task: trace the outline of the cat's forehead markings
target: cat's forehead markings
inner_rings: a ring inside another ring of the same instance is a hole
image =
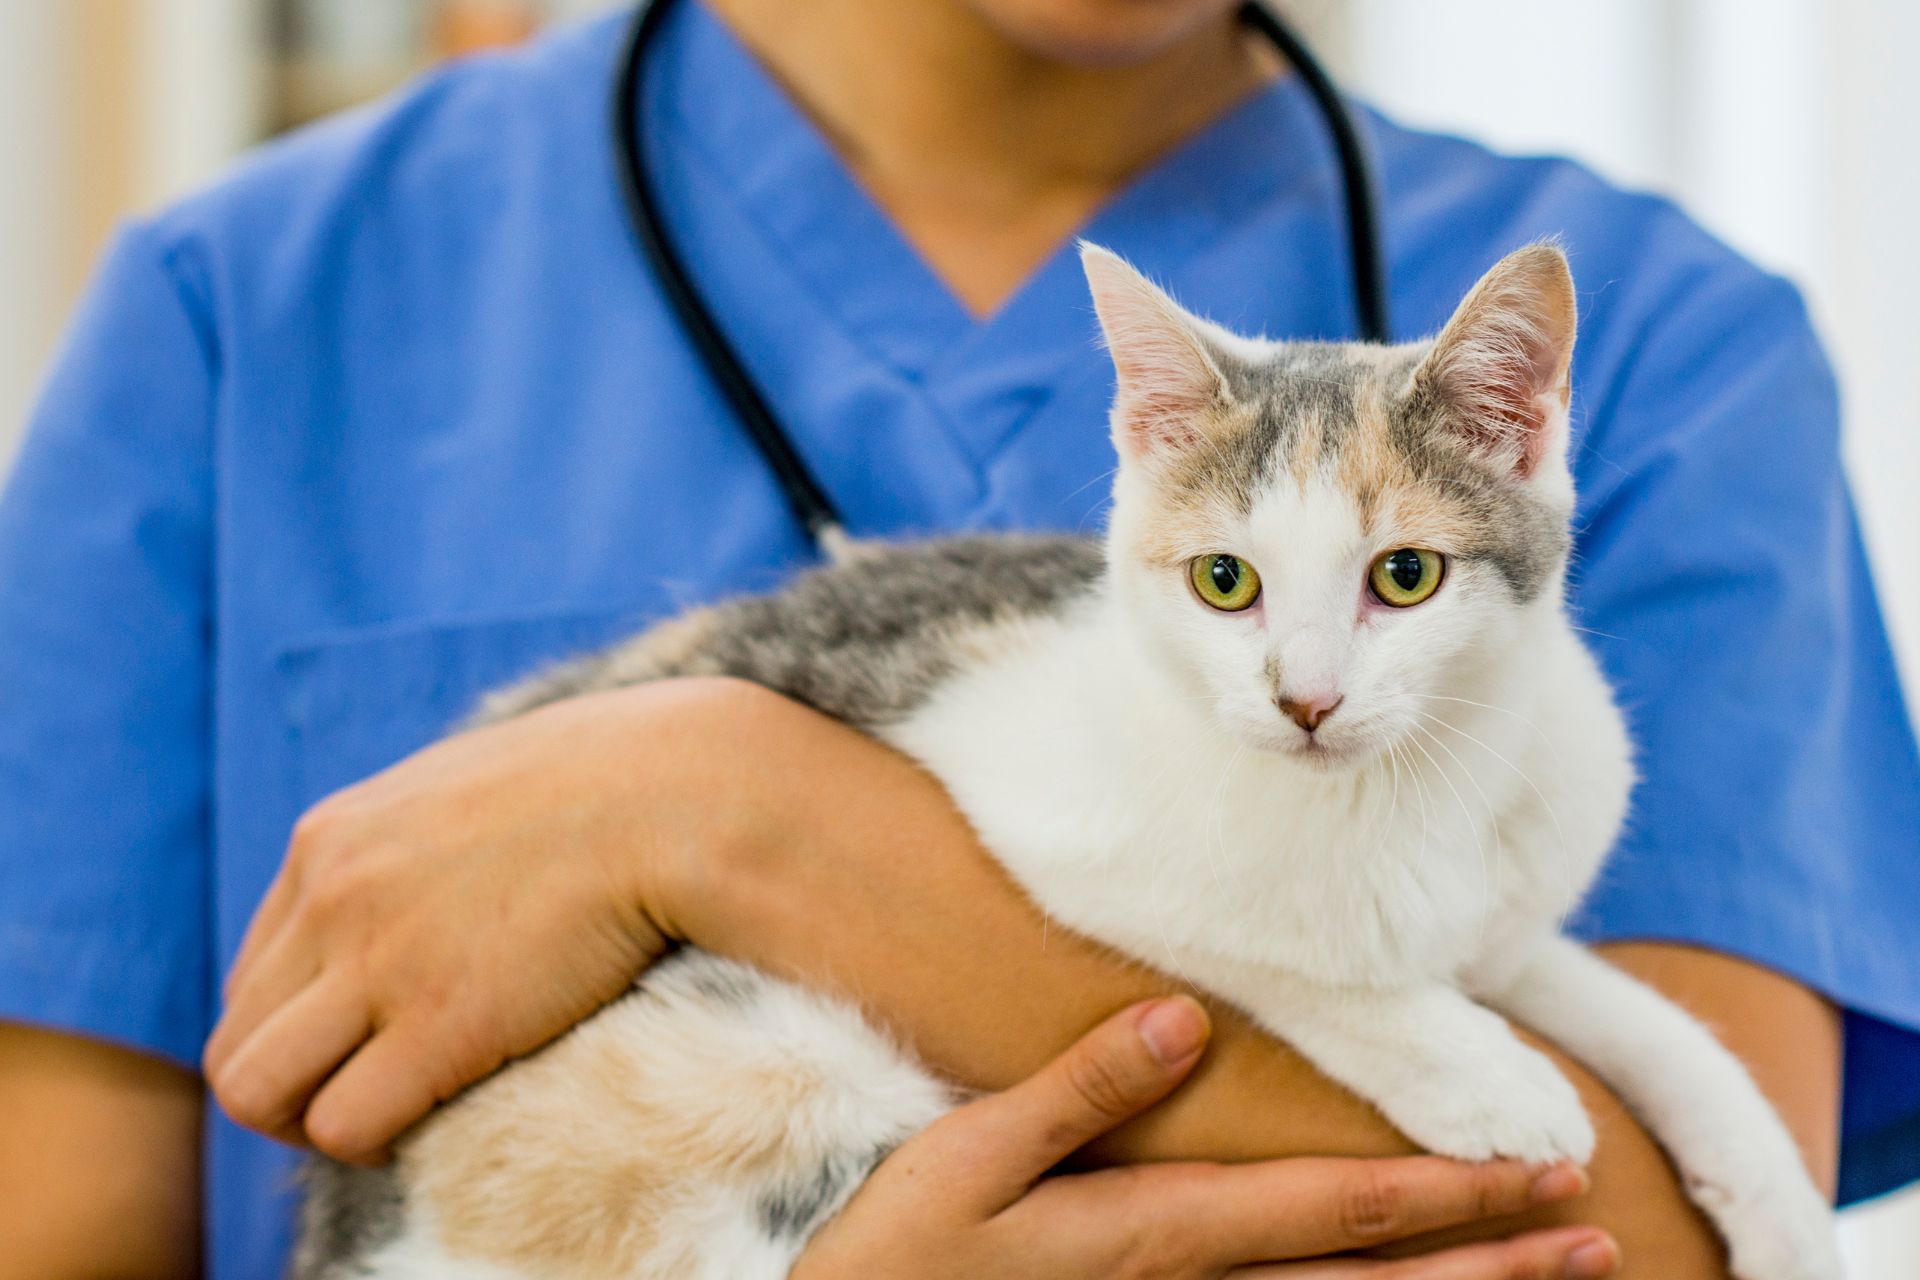
[[[1224,441],[1219,446],[1201,451],[1183,461],[1167,482],[1154,484],[1144,496],[1153,514],[1139,524],[1138,554],[1150,562],[1171,566],[1183,564],[1189,557],[1208,549],[1225,549],[1243,529],[1253,496],[1243,479],[1251,465],[1245,457],[1245,446],[1232,447],[1232,441]],[[1244,432],[1233,439],[1244,441]]]
[[[1224,516],[1244,518],[1264,480],[1273,448],[1271,433],[1257,411],[1242,403],[1228,408],[1202,431],[1203,443],[1179,461],[1161,498],[1173,512],[1194,519],[1218,519]]]
[[[1300,539],[1326,540],[1321,555],[1346,554],[1346,547],[1384,538],[1434,544],[1492,562],[1524,599],[1543,582],[1542,560],[1551,560],[1552,537],[1536,548],[1542,529],[1530,503],[1506,493],[1454,451],[1435,447],[1431,407],[1408,395],[1410,375],[1426,347],[1365,348],[1335,344],[1250,344],[1226,362],[1232,403],[1204,434],[1209,443],[1183,460],[1174,480],[1158,494],[1159,514],[1142,549],[1148,558],[1170,564],[1190,555],[1194,546],[1232,543],[1244,528],[1252,543],[1247,552],[1272,557],[1281,545],[1289,559],[1309,552]]]
[[[1394,444],[1392,425],[1393,397],[1385,379],[1375,376],[1363,379],[1356,388],[1352,417],[1335,465],[1338,482],[1350,494],[1359,512],[1363,527],[1371,531],[1383,520],[1383,507],[1394,490],[1412,481],[1408,458]]]
[[[1176,507],[1191,511],[1212,509],[1213,513],[1244,519],[1277,470],[1288,467],[1303,446],[1302,434],[1321,434],[1324,423],[1338,415],[1309,411],[1282,367],[1291,359],[1290,348],[1241,340],[1221,353],[1229,391],[1229,406],[1201,430],[1206,443],[1180,461],[1169,498]],[[1325,445],[1317,439],[1304,447],[1316,452]]]
[[[1373,529],[1385,541],[1428,546],[1454,554],[1475,552],[1485,541],[1484,530],[1467,501],[1458,492],[1450,492],[1444,485],[1411,479],[1406,483],[1383,490]]]
[[[1257,566],[1265,559],[1276,573],[1291,565],[1306,569],[1347,558],[1364,539],[1364,530],[1359,510],[1352,497],[1324,467],[1311,472],[1303,482],[1296,483],[1291,476],[1265,489],[1249,514],[1250,554]]]
[[[1322,407],[1311,403],[1302,403],[1296,411],[1287,454],[1288,469],[1296,485],[1304,488],[1318,468],[1329,445],[1329,424]]]
[[[1279,474],[1290,474],[1295,483],[1303,485],[1315,474],[1328,471],[1348,485],[1365,518],[1371,520],[1379,491],[1405,470],[1394,458],[1388,419],[1395,380],[1384,367],[1383,352],[1334,344],[1294,343],[1269,348],[1262,359],[1242,369],[1239,391],[1254,407],[1256,431],[1262,452],[1261,465],[1250,479],[1249,501]]]

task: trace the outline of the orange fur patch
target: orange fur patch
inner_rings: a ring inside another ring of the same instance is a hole
[[[1148,563],[1176,568],[1194,555],[1223,548],[1227,530],[1222,519],[1235,503],[1235,494],[1220,491],[1208,482],[1210,457],[1173,463],[1165,482],[1150,488],[1151,510],[1139,523],[1143,538],[1133,549],[1135,555]],[[1251,429],[1251,422],[1244,409],[1210,412],[1200,433],[1215,449],[1231,449],[1236,439]]]
[[[1343,438],[1335,474],[1337,484],[1353,498],[1365,530],[1386,540],[1455,552],[1475,542],[1477,522],[1466,500],[1439,481],[1417,477],[1404,454],[1393,444],[1389,426],[1388,389],[1376,378],[1363,381],[1356,396],[1354,420]]]
[[[542,1052],[483,1083],[433,1116],[401,1152],[403,1168],[448,1254],[565,1280],[631,1280],[672,1231],[671,1219],[691,1188],[718,1180],[737,1184],[786,1158],[786,1121],[823,1082],[802,1067],[777,1057],[749,1064],[720,1058],[715,1041],[691,1037],[662,1040],[621,1030],[617,1021],[636,1012],[623,1001]],[[742,1097],[756,1100],[751,1109],[728,1105]]]

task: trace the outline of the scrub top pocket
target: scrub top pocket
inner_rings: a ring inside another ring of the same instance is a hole
[[[677,611],[670,601],[662,599],[623,610],[475,619],[421,620],[315,634],[284,647],[274,662],[285,724],[288,830],[298,814],[327,795],[382,770],[459,726],[486,694],[550,666],[612,644]]]

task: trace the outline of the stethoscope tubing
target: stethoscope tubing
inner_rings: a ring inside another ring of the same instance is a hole
[[[794,516],[817,548],[844,542],[844,523],[836,503],[805,461],[700,294],[667,231],[647,174],[642,143],[645,119],[641,80],[646,47],[668,9],[668,0],[640,0],[629,23],[610,103],[617,176],[630,226],[686,336],[779,485]],[[1240,18],[1271,41],[1299,74],[1324,119],[1341,169],[1357,334],[1365,341],[1391,341],[1388,283],[1371,162],[1350,109],[1325,69],[1279,16],[1257,0],[1248,0]]]
[[[667,0],[642,0],[630,24],[612,102],[612,124],[620,185],[632,228],[685,334],[777,480],[795,517],[817,546],[844,527],[836,505],[805,462],[702,299],[668,234],[647,178],[641,140],[644,116],[640,82],[646,44],[668,8]]]
[[[1267,37],[1286,58],[1314,100],[1334,146],[1341,177],[1357,337],[1362,341],[1385,344],[1392,341],[1390,295],[1375,176],[1376,171],[1351,107],[1319,60],[1275,11],[1257,0],[1247,0],[1240,9],[1241,20]]]

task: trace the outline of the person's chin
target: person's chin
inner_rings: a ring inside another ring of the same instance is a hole
[[[1157,57],[1209,18],[1228,12],[1230,5],[1212,0],[1176,0],[1146,5],[1133,0],[1051,0],[1037,5],[1030,0],[971,0],[976,9],[1011,42],[1047,60],[1089,68],[1118,68],[1138,65]]]

